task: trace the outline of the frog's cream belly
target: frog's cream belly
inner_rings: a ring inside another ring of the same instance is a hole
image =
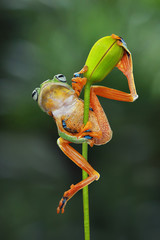
[[[72,130],[72,132],[77,132],[77,133],[81,131],[81,128],[83,124],[84,106],[84,104],[82,100],[78,99],[77,104],[74,105],[74,108],[71,109],[73,110],[67,113],[69,114],[65,114],[62,118],[62,120],[66,120],[65,121],[67,128]],[[91,131],[97,132],[101,130],[100,129],[98,123],[97,118],[94,112],[90,110],[89,113],[89,120],[92,124]]]
[[[60,118],[65,115],[71,115],[75,108],[77,104],[77,100],[74,95],[70,95],[72,96],[68,97],[58,109],[52,110],[52,113],[55,118]]]

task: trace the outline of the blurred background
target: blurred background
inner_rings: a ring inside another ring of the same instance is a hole
[[[68,189],[71,184],[81,180],[81,170],[70,161],[59,149],[56,143],[58,136],[54,121],[39,109],[38,105],[32,100],[31,92],[45,80],[52,77],[58,73],[64,73],[70,84],[73,73],[81,69],[93,44],[100,38],[114,33],[124,38],[133,57],[135,81],[139,98],[135,103],[120,102],[99,98],[107,115],[113,131],[113,139],[107,145],[89,148],[89,162],[101,175],[100,180],[90,185],[90,211],[91,239],[133,240],[160,240],[160,195],[159,191],[160,147],[160,46],[160,2],[156,0],[117,0],[113,1],[91,0],[2,0],[0,7],[1,33],[0,44],[0,100],[1,104],[0,113],[1,126],[0,135],[0,240],[20,240],[83,239],[83,223],[82,192],[78,193],[67,205],[64,215],[56,215],[56,209],[64,191]],[[99,84],[122,90],[128,91],[127,81],[121,72],[115,69]],[[74,146],[80,152],[81,146]]]

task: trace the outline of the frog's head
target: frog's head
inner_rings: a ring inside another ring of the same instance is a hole
[[[66,77],[62,74],[57,74],[57,76],[56,74],[52,80],[49,79],[45,81],[41,84],[39,88],[35,88],[33,92],[32,91],[32,96],[33,100],[38,101],[38,98],[43,88],[48,85],[51,84],[58,83],[56,84],[61,83],[66,83]]]
[[[42,110],[46,112],[50,112],[55,111],[55,110],[60,108],[63,105],[67,98],[74,94],[74,92],[72,88],[67,84],[65,75],[60,74],[56,74],[52,80],[47,80],[40,85],[40,87],[35,89],[32,93],[32,97],[36,102],[37,100],[38,104]]]

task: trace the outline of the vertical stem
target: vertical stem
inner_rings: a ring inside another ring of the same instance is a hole
[[[90,231],[89,214],[89,201],[88,190],[88,186],[87,186],[83,188],[83,203],[84,221],[84,232],[85,240],[90,240]],[[85,87],[84,94],[84,124],[86,124],[88,120],[89,116],[90,97],[90,85],[88,82]],[[83,156],[86,160],[87,162],[88,154],[88,145],[87,143],[83,143],[82,146],[82,154]],[[88,177],[88,175],[83,169],[82,171],[82,178],[84,179]]]

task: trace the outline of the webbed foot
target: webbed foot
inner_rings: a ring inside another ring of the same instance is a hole
[[[86,125],[83,124],[80,131],[77,135],[78,138],[86,137],[88,139],[97,138],[101,138],[102,134],[102,133],[101,131],[97,132],[95,132],[91,130],[92,126],[92,124],[89,120]]]
[[[80,71],[74,74],[74,78],[72,78],[72,87],[75,91],[76,95],[79,96],[81,92],[82,88],[83,88],[87,81],[87,78],[80,76],[88,70],[88,67],[85,65]]]
[[[64,213],[64,209],[66,205],[68,198],[68,197],[63,196],[59,203],[59,205],[57,209],[57,214],[61,213],[60,212],[61,210],[62,215]]]

